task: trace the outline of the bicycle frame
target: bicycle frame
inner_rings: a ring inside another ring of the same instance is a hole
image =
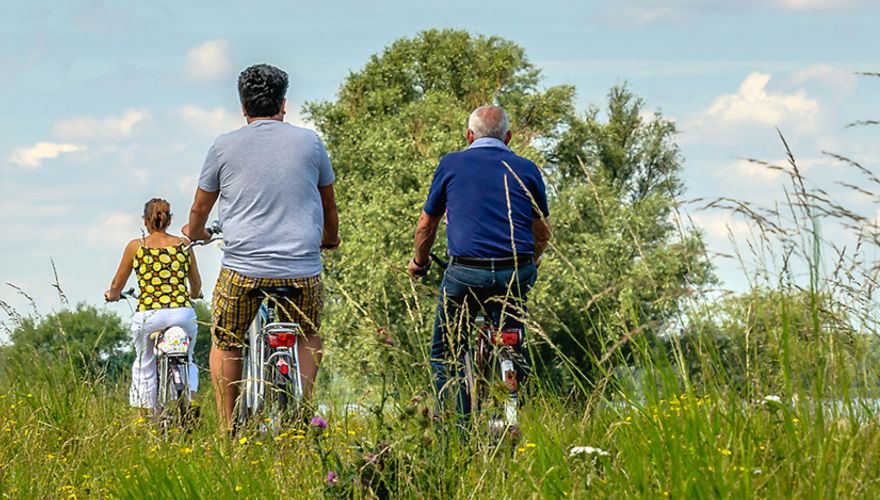
[[[248,331],[248,344],[243,350],[243,367],[241,393],[239,397],[240,405],[238,417],[238,425],[244,425],[247,420],[267,411],[267,406],[269,391],[278,391],[276,395],[284,407],[291,406],[287,398],[292,397],[295,405],[301,400],[303,391],[298,345],[301,329],[298,323],[275,321],[276,307],[263,304]],[[295,335],[295,341],[290,345],[271,346],[272,336]],[[272,380],[276,374],[289,379],[293,384],[291,395]],[[288,408],[279,408],[282,412]],[[276,300],[270,297],[269,302]]]

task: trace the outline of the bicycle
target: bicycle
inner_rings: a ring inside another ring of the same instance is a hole
[[[299,297],[302,291],[294,287],[259,287],[250,292],[251,297],[262,297],[264,301],[248,332],[248,342],[242,350],[242,380],[234,418],[237,428],[244,428],[250,421],[263,417],[260,424],[263,432],[276,433],[282,423],[296,417],[302,409],[303,385],[297,344],[303,333],[301,326],[294,322],[278,322],[279,305]]]
[[[190,362],[187,355],[190,343],[190,339],[182,327],[174,325],[162,330],[149,333],[149,339],[153,341],[158,377],[156,406],[154,410],[154,418],[162,430],[167,431],[174,423],[183,426],[194,419],[192,394],[189,376]],[[219,225],[216,221],[208,230],[212,235],[212,239],[192,241],[183,248],[187,252],[196,246],[203,246],[221,239]],[[137,299],[136,290],[132,287],[120,293],[120,298],[129,299]]]
[[[524,342],[524,334],[521,328],[500,327],[492,321],[487,321],[484,315],[475,315],[473,332],[467,340],[467,350],[463,353],[461,362],[462,366],[465,396],[470,402],[471,409],[478,413],[489,413],[487,425],[490,431],[499,439],[506,433],[516,438],[518,434],[519,379],[517,367],[521,356],[516,350]],[[430,258],[445,270],[449,263],[431,253]],[[420,276],[428,275],[426,268]]]

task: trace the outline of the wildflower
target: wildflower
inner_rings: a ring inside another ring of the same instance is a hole
[[[350,430],[346,433],[350,436],[354,436],[357,434],[354,431]]]
[[[258,446],[262,446],[263,444],[263,442],[261,441],[257,441],[254,443]]]
[[[732,453],[729,449],[725,448],[718,448],[718,450],[721,454],[726,456],[730,456]]]
[[[236,485],[235,488],[234,488],[236,492],[238,492],[242,490],[243,488],[242,486],[238,485]]]
[[[239,443],[240,445],[244,445],[248,442],[248,438],[247,437],[243,437],[239,439]]]
[[[753,475],[759,475],[763,473],[763,472],[760,468],[756,468],[751,471]]]
[[[795,424],[799,423],[800,421],[800,419],[796,417],[793,417],[791,420],[792,423]]]
[[[775,395],[769,395],[764,397],[761,401],[762,403],[767,404],[782,404],[782,400],[779,396]]]
[[[527,448],[536,448],[536,444],[535,443],[527,442],[526,445]]]
[[[319,416],[316,416],[311,419],[310,424],[312,426],[316,428],[318,428],[322,430],[327,428],[329,426],[328,425],[327,421],[323,418]]]
[[[517,450],[520,454],[521,453],[525,452],[525,448],[521,447],[518,447]]]
[[[588,446],[575,446],[570,449],[569,456],[572,457],[583,454],[587,455],[606,456],[610,455],[608,452],[601,449]]]
[[[328,485],[335,485],[338,481],[338,474],[334,471],[332,470],[327,472],[326,481]]]
[[[189,447],[185,447],[180,449],[181,454],[187,455],[188,454],[192,453],[193,449]]]
[[[29,393],[25,396],[28,398],[32,398],[33,396],[33,394],[31,393]]]

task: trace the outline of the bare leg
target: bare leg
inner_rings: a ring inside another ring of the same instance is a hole
[[[322,342],[319,336],[315,334],[305,334],[298,343],[298,351],[300,363],[300,368],[303,380],[303,392],[305,398],[310,398],[312,393],[315,381],[322,356]]]
[[[218,411],[218,422],[221,433],[231,433],[233,426],[233,419],[234,409],[238,393],[238,384],[242,375],[242,359],[241,350],[220,350],[216,346],[212,346],[210,354],[210,367]]]

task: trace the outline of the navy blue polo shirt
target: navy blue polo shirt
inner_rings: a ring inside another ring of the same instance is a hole
[[[448,154],[442,158],[435,172],[424,209],[427,214],[434,216],[446,214],[448,247],[450,255],[460,257],[491,258],[511,257],[515,252],[519,255],[534,254],[533,221],[538,215],[538,210],[549,217],[545,186],[539,170],[532,161],[514,154],[502,141],[492,138],[479,138],[465,150]],[[511,223],[513,227],[513,241],[511,241]]]

